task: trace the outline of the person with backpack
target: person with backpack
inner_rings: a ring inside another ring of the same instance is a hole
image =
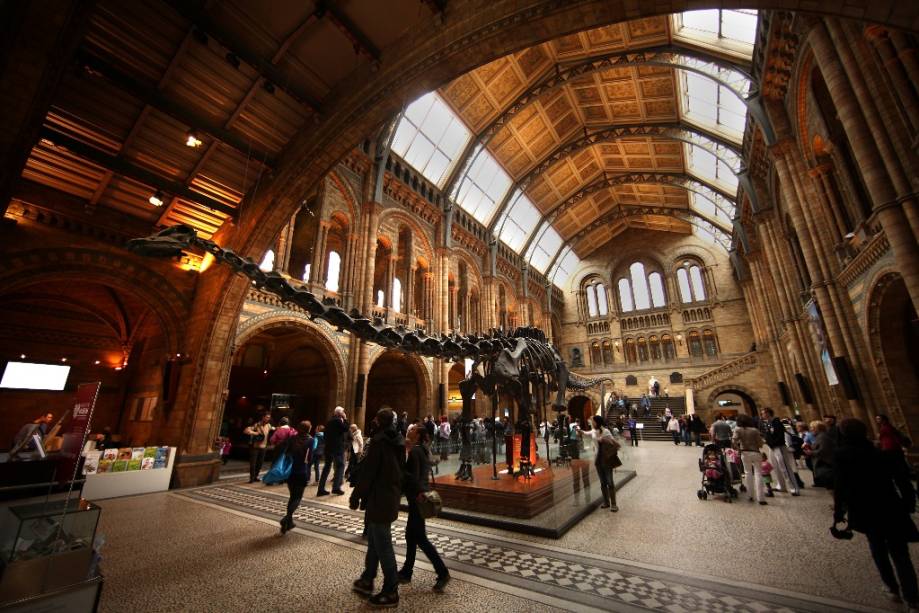
[[[310,454],[312,450],[312,438],[310,434],[313,425],[308,421],[302,421],[296,429],[292,429],[294,434],[287,436],[279,446],[279,457],[283,453],[290,457],[291,465],[290,471],[287,481],[289,497],[285,516],[280,520],[281,535],[294,528],[293,514],[302,500],[304,491],[309,479]]]
[[[606,426],[601,416],[595,415],[593,419],[593,425],[596,432],[597,452],[595,458],[595,465],[601,486],[603,501],[600,508],[608,508],[613,512],[618,512],[618,507],[616,503],[616,495],[613,470],[623,464],[618,456],[620,445],[615,440],[610,431]]]
[[[404,563],[398,573],[399,584],[407,584],[411,582],[417,549],[421,549],[433,566],[437,576],[433,590],[441,594],[450,579],[449,571],[435,547],[428,538],[426,532],[425,520],[419,508],[419,497],[431,490],[430,477],[432,469],[432,459],[428,446],[427,430],[423,429],[414,429],[407,440],[408,453],[404,473],[404,491],[409,509],[405,530],[406,548]]]
[[[774,491],[790,492],[792,496],[800,496],[798,481],[794,472],[794,463],[793,454],[786,444],[786,430],[781,420],[776,416],[771,408],[764,408],[763,413],[763,421],[766,427],[765,441],[770,450],[770,459],[775,471],[778,486]]]
[[[360,464],[358,479],[349,501],[350,509],[364,508],[368,544],[363,574],[353,583],[353,590],[360,595],[368,597],[371,605],[382,607],[396,607],[399,601],[397,568],[392,539],[392,525],[398,517],[399,504],[402,493],[402,479],[405,460],[404,439],[395,426],[395,415],[391,408],[381,408],[375,417],[376,431],[370,441],[367,455]],[[378,566],[382,568],[384,579],[380,592],[372,596]]]

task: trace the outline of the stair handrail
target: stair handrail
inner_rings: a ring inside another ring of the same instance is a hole
[[[691,387],[695,390],[702,390],[728,377],[745,372],[755,367],[757,363],[757,351],[751,351],[723,364],[709,370],[697,376],[686,379],[686,386]]]

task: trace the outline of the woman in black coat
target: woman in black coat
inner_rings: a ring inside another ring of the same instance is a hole
[[[896,490],[892,474],[880,451],[867,439],[867,426],[859,419],[849,418],[840,422],[841,441],[834,458],[835,478],[834,503],[834,520],[837,524],[847,520],[849,529],[866,534],[872,556],[888,592],[896,601],[901,597],[913,608],[919,607],[919,592],[916,575],[907,544],[919,540],[919,534],[909,515],[905,503]]]
[[[437,575],[434,591],[441,593],[450,579],[448,570],[435,547],[429,540],[426,534],[425,519],[421,516],[418,506],[417,499],[420,494],[431,490],[429,477],[432,469],[432,458],[428,447],[429,437],[427,430],[423,428],[415,428],[410,431],[407,439],[408,455],[405,466],[404,482],[404,491],[409,507],[408,518],[405,529],[406,547],[405,561],[398,573],[399,582],[407,585],[411,580],[417,548],[421,548],[432,564]]]

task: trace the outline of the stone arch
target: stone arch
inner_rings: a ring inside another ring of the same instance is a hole
[[[352,225],[356,224],[359,219],[359,212],[357,204],[358,200],[350,184],[344,180],[334,170],[327,174],[328,178],[345,197],[345,201],[347,204]]]
[[[885,268],[875,274],[868,285],[867,297],[864,314],[867,327],[870,354],[888,409],[888,415],[897,427],[906,427],[912,436],[919,431],[919,415],[913,415],[914,411],[909,411],[909,405],[902,402],[898,390],[910,392],[902,388],[910,386],[908,382],[896,381],[895,373],[905,365],[891,365],[889,357],[890,347],[885,338],[891,331],[890,327],[897,315],[892,309],[896,306],[890,303],[896,296],[897,292],[906,293],[902,277],[899,272]],[[905,299],[909,303],[908,293]],[[902,374],[908,377],[908,372]]]
[[[454,261],[461,259],[467,264],[467,270],[472,272],[472,279],[475,283],[470,285],[470,289],[473,287],[478,288],[480,291],[483,286],[481,271],[481,261],[476,259],[464,248],[454,246],[451,251]],[[453,268],[453,262],[451,262],[451,271]]]
[[[756,393],[745,386],[732,383],[727,383],[714,388],[709,394],[705,408],[711,411],[716,411],[715,406],[715,402],[718,396],[724,393],[734,393],[750,403],[756,412],[767,406],[761,402]]]
[[[337,404],[343,405],[345,401],[346,370],[344,357],[338,345],[323,328],[312,321],[307,315],[293,311],[278,312],[273,310],[245,321],[238,326],[231,355],[257,335],[270,329],[284,327],[293,327],[302,332],[319,346],[331,369],[335,372],[336,380],[334,395]]]
[[[434,400],[433,380],[429,369],[422,358],[416,354],[403,352],[398,350],[379,348],[372,356],[368,365],[368,387],[366,396],[369,403],[370,387],[370,375],[372,375],[373,367],[385,356],[397,355],[404,359],[415,376],[419,386],[418,410],[419,414],[426,411],[433,412]],[[366,419],[369,423],[374,414],[374,408],[367,404]],[[399,407],[393,407],[398,413],[403,410]]]
[[[378,235],[383,234],[384,224],[393,223],[398,231],[398,227],[402,225],[408,226],[413,232],[413,239],[417,239],[416,248],[421,247],[424,253],[423,254],[429,261],[433,261],[435,250],[433,249],[428,230],[423,229],[419,223],[404,211],[398,208],[390,208],[383,211],[380,217],[376,231]]]
[[[94,249],[70,248],[64,249],[40,249],[9,254],[0,259],[0,287],[4,293],[42,282],[59,281],[92,282],[112,287],[138,297],[149,306],[163,328],[170,353],[183,353],[185,349],[182,341],[190,303],[185,295],[165,276],[151,267],[138,263],[133,257]]]

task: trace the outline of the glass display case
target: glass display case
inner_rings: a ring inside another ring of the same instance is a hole
[[[0,603],[32,597],[84,581],[88,578],[93,559],[93,546],[101,509],[89,502],[75,498],[68,500],[48,500],[37,503],[6,507],[0,510],[0,594]]]

